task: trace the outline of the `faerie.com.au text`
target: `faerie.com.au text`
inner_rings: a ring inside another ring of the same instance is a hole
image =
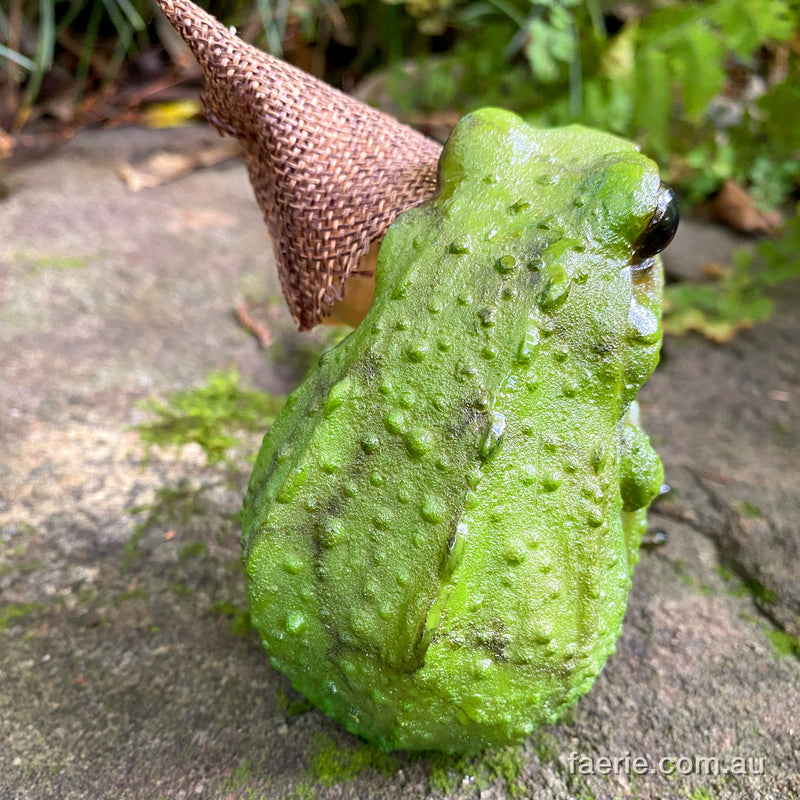
[[[712,756],[689,755],[655,757],[648,755],[633,755],[629,753],[616,757],[587,755],[572,751],[567,760],[569,773],[581,775],[609,775],[616,774],[639,775],[655,774],[670,775],[759,775],[764,774],[765,756],[739,756],[724,758]]]

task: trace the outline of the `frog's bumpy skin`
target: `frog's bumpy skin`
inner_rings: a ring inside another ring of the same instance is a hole
[[[235,135],[241,142],[253,188],[272,237],[282,288],[290,310],[301,331],[321,323],[331,305],[344,296],[344,281],[358,266],[361,258],[400,212],[425,200],[435,189],[437,160],[442,147],[394,119],[338,91],[298,69],[247,44],[189,0],[155,0],[191,49],[206,74],[207,90],[204,100],[207,116],[220,132]]]
[[[618,638],[648,505],[664,477],[660,463],[639,427],[634,398],[659,359],[662,270],[657,257],[648,271],[631,270],[632,249],[657,207],[660,185],[656,165],[619,138],[580,127],[537,132],[508,112],[487,108],[460,121],[440,158],[440,188],[430,201],[401,215],[388,230],[380,251],[374,304],[357,330],[324,356],[288,401],[267,435],[255,465],[242,512],[243,554],[251,615],[273,663],[315,704],[354,732],[387,748],[467,751],[523,739],[536,726],[552,722],[593,683]]]

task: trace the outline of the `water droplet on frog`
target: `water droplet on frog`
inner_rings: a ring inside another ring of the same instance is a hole
[[[553,359],[558,363],[564,363],[569,357],[569,348],[567,344],[562,344],[554,348],[553,353]]]
[[[449,547],[447,561],[445,567],[446,576],[451,576],[463,559],[466,550],[468,535],[468,527],[466,523],[458,522],[455,533],[449,543]]]
[[[404,440],[407,452],[414,458],[420,458],[429,452],[433,445],[433,435],[428,431],[421,428],[414,428],[405,435]]]
[[[551,492],[557,490],[561,485],[562,481],[561,477],[553,473],[542,477],[541,485],[543,490],[547,492]]]
[[[472,305],[473,301],[472,295],[468,293],[463,293],[465,294],[460,294],[457,298],[457,303],[462,306],[467,306]]]
[[[286,631],[294,635],[301,633],[305,630],[307,623],[303,614],[297,611],[294,611],[289,613],[286,619],[285,626]]]
[[[515,257],[512,255],[504,255],[495,262],[495,270],[502,275],[507,275],[515,271],[517,262]]]
[[[411,408],[414,404],[416,400],[415,393],[411,390],[404,390],[400,395],[398,399],[398,405],[402,408],[406,409]]]
[[[384,531],[388,530],[391,524],[393,516],[391,510],[385,507],[377,509],[373,517],[372,521],[377,530]]]
[[[481,355],[484,360],[491,361],[495,359],[497,354],[496,348],[492,345],[486,345],[481,351]]]
[[[471,250],[467,242],[461,240],[457,240],[450,243],[448,250],[449,253],[455,255],[465,255],[470,254]]]
[[[405,429],[405,418],[401,411],[393,411],[386,415],[384,419],[384,426],[389,433],[395,435],[402,433]]]
[[[353,633],[357,635],[364,635],[368,633],[370,628],[370,623],[369,618],[366,612],[361,610],[356,610],[351,613],[350,618],[350,627]]]
[[[496,451],[500,444],[505,431],[507,422],[504,414],[500,412],[495,411],[492,415],[489,429],[479,449],[481,457],[486,460]]]
[[[373,434],[367,434],[362,437],[360,443],[361,449],[365,454],[369,455],[375,452],[379,449],[380,443],[379,438]]]
[[[525,559],[527,554],[525,546],[522,542],[518,542],[509,542],[503,550],[503,558],[509,565],[514,566],[521,564]]]
[[[276,455],[275,460],[278,465],[282,465],[288,460],[291,455],[293,449],[291,445],[285,444],[278,451]]]
[[[433,496],[427,496],[424,501],[420,512],[423,519],[427,522],[435,524],[440,522],[444,519],[445,513],[445,506],[440,499]]]
[[[307,465],[301,465],[291,470],[286,476],[276,494],[275,501],[284,505],[290,503],[296,496],[306,481],[309,469]]]
[[[568,398],[572,398],[576,396],[578,392],[579,386],[578,381],[570,379],[565,382],[562,387],[562,393],[564,397]]]
[[[589,511],[586,515],[586,521],[589,525],[590,528],[599,528],[603,523],[603,510],[594,505],[589,507]]]
[[[443,310],[443,306],[442,302],[438,299],[433,299],[428,302],[427,306],[427,310],[434,315],[439,314]]]
[[[501,295],[501,299],[504,301],[509,301],[513,299],[517,296],[518,292],[516,287],[512,286],[508,286],[503,288]]]
[[[326,519],[323,523],[319,531],[318,537],[321,545],[327,548],[331,548],[339,544],[344,540],[344,536],[342,522],[337,519]]]
[[[303,569],[304,565],[303,560],[296,556],[289,556],[284,560],[283,565],[284,569],[291,574],[298,574]]]
[[[320,466],[323,472],[328,475],[332,475],[336,473],[340,467],[339,463],[333,460],[325,459],[320,462]]]
[[[630,328],[627,337],[629,341],[644,344],[654,344],[660,339],[660,325],[658,317],[654,312],[645,306],[631,299],[628,316],[628,321]]]
[[[520,482],[525,486],[529,486],[533,484],[536,474],[536,468],[531,464],[521,466],[520,471]]]
[[[531,324],[526,330],[524,335],[518,347],[516,357],[518,363],[527,365],[531,363],[538,348],[540,341],[540,334],[538,326]]]
[[[440,337],[437,342],[437,349],[441,352],[447,352],[450,350],[452,345],[450,339],[447,337]]]
[[[352,481],[347,481],[343,486],[343,491],[346,496],[351,499],[356,497],[358,493],[358,488],[356,483]]]
[[[395,327],[397,331],[403,331],[407,330],[410,326],[409,320],[404,319],[400,319],[395,323]]]
[[[485,307],[478,312],[478,316],[482,327],[486,328],[494,326],[496,323],[496,309],[492,307]]]
[[[438,411],[443,412],[448,408],[448,404],[447,397],[442,393],[436,393],[433,398],[432,403],[433,407]]]
[[[378,388],[379,392],[382,396],[389,397],[393,394],[394,388],[391,380],[385,378],[381,382]]]
[[[568,295],[571,283],[571,278],[565,266],[556,259],[542,266],[538,273],[543,277],[541,293],[538,301],[541,308],[546,311],[554,311],[564,303]]]
[[[370,484],[374,487],[379,487],[383,485],[385,481],[385,477],[378,471],[376,470],[371,473],[370,478]]]
[[[530,203],[524,200],[520,199],[508,208],[509,213],[516,215],[530,209],[531,205]]]
[[[407,361],[411,363],[421,363],[425,358],[428,352],[428,348],[427,344],[419,342],[421,343],[413,343],[407,346],[404,352],[404,356]]]

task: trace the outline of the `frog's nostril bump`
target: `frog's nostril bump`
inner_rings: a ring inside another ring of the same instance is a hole
[[[633,265],[639,265],[664,250],[672,240],[676,232],[679,221],[679,207],[676,195],[670,187],[662,183],[657,198],[657,206],[647,226],[634,244],[634,254]]]

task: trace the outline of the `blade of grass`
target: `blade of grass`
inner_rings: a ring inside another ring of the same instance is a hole
[[[0,57],[12,62],[25,69],[32,71],[37,67],[34,61],[0,43]]]
[[[34,59],[35,65],[30,77],[22,106],[18,115],[18,119],[24,119],[30,106],[38,95],[44,74],[52,67],[55,44],[55,17],[54,0],[40,0],[39,31],[36,52]]]

